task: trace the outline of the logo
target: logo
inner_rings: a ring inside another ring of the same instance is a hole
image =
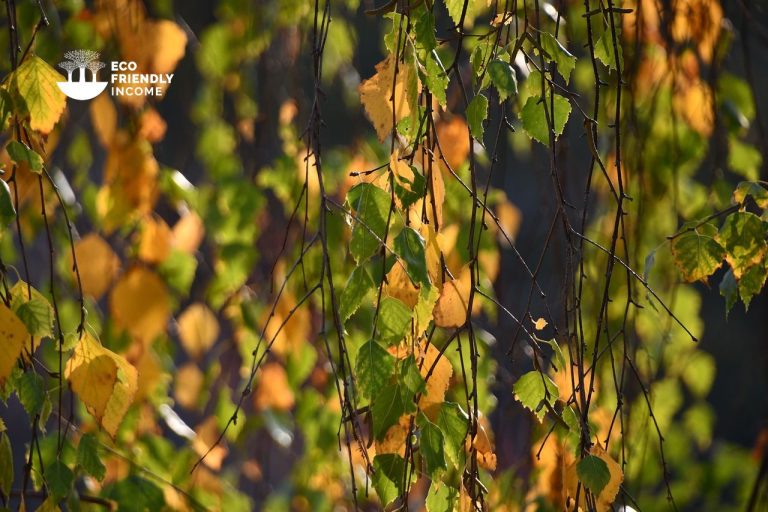
[[[105,63],[98,60],[99,58],[99,53],[91,50],[73,50],[65,53],[65,61],[59,63],[59,67],[63,69],[67,72],[67,82],[57,82],[58,86],[65,95],[76,100],[89,100],[94,98],[100,94],[106,89],[108,82],[98,82],[98,71],[105,67]],[[73,81],[73,76],[76,70],[79,74],[79,81]],[[86,69],[91,73],[90,80],[86,80]]]
[[[173,79],[174,73],[139,73],[137,63],[132,61],[111,61],[109,68],[111,74],[108,81],[99,81],[98,72],[107,66],[104,62],[99,61],[100,54],[96,51],[79,49],[68,51],[64,54],[65,60],[57,65],[67,73],[67,81],[57,82],[58,87],[67,97],[81,101],[93,99],[104,91],[111,82],[110,92],[111,96],[131,96],[138,97],[151,96],[162,97]]]

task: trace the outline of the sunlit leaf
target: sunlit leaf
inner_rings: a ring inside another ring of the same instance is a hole
[[[86,331],[82,336],[72,356],[66,364],[65,376],[69,381],[72,389],[93,416],[109,435],[114,438],[122,420],[133,400],[138,388],[137,370],[121,356],[105,348]]]
[[[28,343],[30,336],[23,322],[4,304],[0,304],[0,342],[0,381],[1,386],[10,375],[18,359],[21,354],[26,342]]]
[[[720,267],[725,256],[725,251],[716,238],[711,226],[705,225],[682,234],[674,239],[671,246],[675,263],[683,275],[684,280],[691,282],[706,279]]]
[[[26,59],[16,70],[10,78],[13,94],[25,116],[29,116],[30,128],[43,134],[50,133],[62,114],[66,105],[66,97],[57,85],[57,81],[63,81],[63,77],[48,64],[37,56],[33,55]]]
[[[219,324],[215,315],[205,304],[199,303],[194,303],[187,307],[177,320],[179,336],[184,347],[188,354],[194,359],[198,359],[206,353],[213,345],[218,337],[219,331]]]
[[[408,117],[416,107],[415,98],[410,92],[408,83],[414,70],[409,66],[402,63],[396,66],[396,59],[393,54],[389,54],[386,59],[376,65],[376,75],[362,82],[359,88],[361,102],[381,141],[393,132],[393,119],[395,124]],[[397,75],[394,74],[397,68]]]
[[[611,475],[607,465],[601,458],[594,455],[588,455],[579,461],[576,467],[578,476],[580,480],[586,488],[596,495],[600,494],[610,481]]]
[[[170,315],[170,304],[167,290],[164,283],[154,272],[142,267],[134,267],[122,275],[112,290],[110,296],[110,308],[115,324],[122,329],[127,331],[136,338],[148,343],[152,341],[155,337],[164,332]]]
[[[482,143],[483,141],[484,128],[483,124],[487,117],[488,113],[488,99],[480,93],[472,99],[467,107],[466,113],[467,121],[472,136]]]
[[[384,507],[393,502],[399,496],[404,492],[403,485],[405,478],[405,462],[403,458],[395,454],[376,455],[373,461],[374,473],[372,477],[373,486],[377,493],[381,502]]]
[[[84,294],[93,296],[97,301],[106,292],[120,271],[120,259],[110,246],[102,237],[95,233],[89,233],[75,243],[75,256],[78,262],[78,268]]]
[[[523,128],[530,137],[545,145],[549,145],[550,135],[550,127],[551,125],[555,139],[562,134],[571,111],[571,106],[569,101],[564,97],[554,93],[552,101],[554,105],[554,117],[549,95],[543,102],[539,96],[533,96],[529,97],[522,109],[520,115],[522,122]],[[546,100],[546,112],[544,104]]]
[[[513,387],[515,398],[525,407],[533,412],[541,423],[548,409],[542,405],[543,400],[551,405],[559,396],[558,386],[547,376],[537,371],[532,371],[525,374],[519,378]]]
[[[510,64],[501,60],[494,60],[488,64],[488,70],[491,80],[499,95],[500,100],[503,101],[517,93],[517,79],[515,70]]]
[[[370,398],[374,397],[380,389],[382,389],[393,375],[395,368],[395,358],[380,345],[373,340],[369,340],[358,351],[355,367],[355,373],[359,387],[363,396]]]
[[[434,310],[434,318],[436,326],[449,328],[454,327],[460,327],[466,323],[469,299],[471,288],[471,270],[469,266],[465,266],[457,278],[443,284],[443,288]]]
[[[41,175],[44,163],[42,156],[24,144],[14,140],[7,145],[6,150],[13,161],[18,165],[25,164],[28,166],[31,171]]]
[[[350,251],[357,262],[363,261],[377,252],[383,240],[387,225],[388,214],[390,206],[390,196],[383,190],[373,185],[366,183],[362,183],[351,189],[347,196],[347,202],[356,213],[354,223],[352,238],[350,242]]]
[[[717,240],[725,250],[725,259],[731,266],[737,279],[740,279],[747,269],[753,265],[760,263],[768,250],[768,244],[766,244],[766,224],[757,216],[749,212],[736,212],[727,216],[717,235]]]

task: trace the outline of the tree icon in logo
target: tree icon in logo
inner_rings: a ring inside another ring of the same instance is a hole
[[[100,94],[107,86],[107,82],[98,82],[98,71],[105,67],[105,63],[99,61],[99,53],[91,50],[85,50],[81,49],[68,51],[64,55],[67,60],[59,63],[59,67],[67,72],[67,82],[57,82],[57,84],[64,94],[71,98],[78,100],[88,100],[93,98]],[[79,79],[77,82],[73,81],[73,74],[76,69],[79,73]],[[91,81],[86,81],[86,68],[91,72]]]

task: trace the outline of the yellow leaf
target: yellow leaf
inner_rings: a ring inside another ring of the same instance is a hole
[[[178,331],[182,344],[189,355],[194,359],[198,359],[208,351],[215,342],[219,334],[219,324],[217,319],[213,312],[204,304],[200,303],[196,303],[189,306],[178,318]]]
[[[195,451],[199,456],[205,455],[204,465],[214,470],[221,470],[222,462],[228,453],[228,449],[221,443],[214,445],[219,437],[219,429],[217,425],[217,420],[215,416],[209,416],[195,428],[196,436],[192,444]]]
[[[117,111],[114,104],[108,95],[102,93],[90,102],[90,112],[92,124],[96,135],[103,147],[109,148],[115,136],[117,128]]]
[[[410,415],[404,415],[399,418],[399,422],[390,427],[385,434],[384,438],[380,441],[375,441],[375,455],[391,453],[399,454],[401,457],[405,457],[405,444],[409,427]]]
[[[285,356],[294,351],[309,338],[310,314],[306,307],[299,307],[289,316],[296,305],[296,299],[290,292],[284,291],[275,309],[274,315],[270,318],[268,309],[264,311],[261,320],[262,324],[267,323],[264,336],[266,343],[272,342],[272,351],[278,355]]]
[[[172,232],[164,220],[150,216],[145,219],[142,227],[138,255],[141,260],[151,263],[160,263],[168,257],[171,251],[172,239]]]
[[[30,338],[27,330],[25,326],[17,316],[4,304],[0,304],[0,385],[2,385],[9,376],[22,352],[25,342]]]
[[[513,204],[505,197],[503,201],[496,205],[495,212],[500,226],[504,233],[499,233],[498,240],[504,247],[508,247],[509,243],[507,237],[514,242],[518,233],[522,219],[522,214],[518,207]],[[494,224],[492,219],[486,219],[489,224]]]
[[[442,154],[450,166],[452,170],[457,171],[459,167],[465,162],[469,154],[470,146],[470,142],[468,126],[462,117],[458,116],[453,116],[450,120],[437,123],[436,128],[436,132]]]
[[[66,97],[56,83],[64,80],[63,76],[37,56],[31,56],[26,59],[16,70],[11,77],[11,85],[13,89],[13,94],[30,121],[30,127],[44,135],[50,133],[62,114],[66,105]]]
[[[361,102],[381,141],[391,134],[393,127],[393,114],[396,123],[410,115],[417,105],[412,105],[408,97],[407,86],[410,72],[410,67],[403,65],[397,66],[397,75],[395,78],[395,58],[391,53],[386,59],[376,65],[376,74],[369,79],[363,81],[359,87]]]
[[[96,233],[90,233],[75,243],[75,254],[78,265],[84,295],[90,295],[98,300],[107,290],[118,273],[120,268],[120,259],[107,242]]]
[[[543,330],[548,324],[548,323],[544,318],[540,318],[534,321],[534,328],[537,330]]]
[[[204,376],[195,363],[189,362],[180,367],[175,373],[174,397],[181,406],[188,409],[193,409],[197,406],[204,381]]]
[[[458,278],[452,280],[444,283],[441,293],[434,310],[434,315],[435,325],[448,328],[455,327],[460,327],[466,323],[468,306],[471,287],[471,270],[469,266],[464,266],[461,271]]]
[[[254,396],[254,404],[258,410],[273,409],[280,411],[287,411],[291,409],[295,403],[295,399],[287,378],[287,375],[283,367],[278,363],[266,363],[261,370],[261,375]]]
[[[428,172],[428,204],[426,205],[427,217],[437,230],[443,226],[443,205],[445,197],[445,187],[442,172],[435,168]]]
[[[396,263],[387,275],[387,279],[383,289],[383,295],[395,298],[401,301],[412,309],[418,301],[419,291],[412,282],[402,264]]]
[[[689,125],[700,134],[706,137],[711,136],[714,126],[714,98],[710,87],[703,81],[698,79],[691,84],[681,88],[675,92],[673,103],[675,111],[684,118]]]
[[[143,111],[139,119],[139,128],[138,132],[140,137],[145,139],[151,143],[157,143],[163,139],[167,129],[167,124],[160,114],[155,109],[150,107]]]
[[[151,350],[143,350],[140,359],[135,363],[138,373],[141,377],[138,383],[138,389],[135,398],[135,402],[140,402],[152,396],[156,389],[161,383],[164,385],[168,382],[169,378],[168,374],[164,373],[157,355]],[[163,386],[163,396],[165,396],[165,386]]]
[[[97,196],[97,212],[102,222],[102,228],[107,234],[138,216],[150,214],[153,208],[158,195],[157,177],[159,173],[159,166],[152,153],[151,145],[142,139],[131,139],[125,132],[118,132],[107,156],[104,171],[104,183]]]
[[[116,326],[127,331],[135,338],[147,343],[151,342],[155,337],[164,332],[170,315],[170,302],[166,287],[162,280],[154,273],[146,268],[134,267],[123,274],[110,293],[110,310]]]
[[[101,346],[100,342],[86,332],[81,338],[66,366],[65,376],[70,382],[71,388],[84,404],[90,414],[94,416],[100,425],[114,438],[122,419],[133,401],[138,388],[137,379],[138,371],[121,356]]]
[[[492,471],[496,469],[497,459],[488,431],[491,425],[487,425],[487,421],[484,416],[478,424],[477,434],[472,442],[472,445],[477,453],[477,457],[478,465],[483,468]]]
[[[202,220],[198,214],[194,212],[189,212],[178,220],[173,228],[173,247],[181,251],[190,254],[194,254],[197,250],[203,239],[205,232],[205,228]]]

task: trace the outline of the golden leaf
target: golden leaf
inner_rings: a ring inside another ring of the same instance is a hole
[[[419,402],[419,406],[431,420],[434,420],[441,404],[445,401],[445,394],[449,386],[451,377],[453,373],[453,368],[447,357],[443,356],[438,359],[440,352],[433,344],[429,344],[420,367],[420,372],[422,376],[426,381],[426,390],[423,394]],[[423,350],[424,341],[420,346]],[[427,378],[431,369],[432,371],[431,375]]]
[[[496,205],[495,212],[501,228],[506,236],[500,233],[498,237],[499,241],[503,246],[508,247],[507,236],[513,243],[519,231],[522,219],[522,214],[518,207],[511,203],[505,196],[503,200]],[[492,219],[486,219],[489,224],[494,224]]]
[[[144,219],[140,238],[138,254],[140,259],[149,263],[161,263],[170,255],[172,243],[172,232],[163,219],[150,216]]]
[[[461,271],[458,278],[452,280],[444,283],[441,293],[434,310],[434,315],[435,325],[448,328],[455,327],[460,327],[466,323],[468,306],[471,287],[471,270],[469,266],[465,266]]]
[[[288,319],[288,317],[296,305],[296,299],[290,292],[284,291],[275,309],[274,315],[269,319],[269,309],[265,310],[261,318],[261,324],[266,323],[265,342],[272,343],[272,351],[278,355],[285,356],[298,348],[303,343],[308,339],[311,318],[308,310],[304,307],[298,307]]]
[[[219,335],[219,324],[217,319],[213,312],[204,304],[200,303],[196,303],[189,306],[178,318],[178,331],[181,342],[188,354],[194,359],[198,359],[203,355],[212,347]]]
[[[384,295],[398,299],[411,308],[415,307],[418,300],[419,290],[413,283],[405,270],[401,264],[395,263],[390,271],[387,275],[387,279],[382,290]]]
[[[202,220],[198,214],[194,212],[189,212],[177,221],[173,228],[173,247],[188,254],[194,254],[203,240],[205,232],[205,228]]]
[[[452,116],[450,120],[438,122],[436,125],[436,133],[443,156],[451,168],[455,171],[465,162],[469,154],[470,146],[469,130],[467,125],[463,118],[459,116]]]
[[[90,106],[90,110],[91,120],[95,134],[103,147],[109,148],[115,136],[117,128],[117,111],[113,102],[107,94],[101,94],[91,101]]]
[[[120,259],[107,242],[96,233],[89,233],[75,243],[75,255],[80,273],[80,281],[83,286],[83,293],[91,296],[97,300],[105,293],[120,270]],[[74,276],[74,269],[71,274]]]
[[[478,465],[483,468],[493,472],[496,469],[497,459],[488,431],[490,428],[485,417],[481,417],[476,435],[471,445],[476,449]]]
[[[274,362],[265,364],[261,369],[261,374],[259,380],[258,385],[254,394],[254,404],[258,410],[271,409],[282,411],[287,411],[291,409],[295,403],[295,399],[287,378],[287,375],[283,366]]]
[[[138,133],[140,137],[152,143],[157,143],[163,139],[167,129],[167,124],[160,114],[158,113],[156,109],[149,107],[144,110],[140,116],[139,121],[139,128]]]
[[[209,416],[204,420],[195,428],[196,436],[192,443],[194,451],[201,457],[205,455],[203,463],[207,467],[217,471],[221,468],[224,459],[228,453],[228,449],[221,443],[215,445],[219,435],[219,429],[217,425],[217,420],[215,416]]]
[[[135,402],[140,402],[150,397],[157,387],[162,382],[167,382],[167,378],[160,364],[158,358],[152,350],[143,350],[140,358],[136,363],[136,368],[141,378],[138,383],[138,389],[135,398]]]
[[[0,303],[0,385],[2,385],[9,376],[23,350],[25,342],[31,338],[24,324],[8,307]]]
[[[117,132],[105,164],[103,185],[97,196],[97,212],[102,222],[102,228],[107,234],[138,216],[147,215],[151,213],[158,195],[157,177],[159,173],[159,167],[153,155],[151,146],[143,139],[131,139],[125,132]]]
[[[375,441],[375,455],[390,453],[400,454],[401,458],[405,456],[405,445],[409,427],[410,415],[404,415],[399,418],[399,422],[390,427],[385,434],[384,438],[380,441]]]
[[[673,99],[673,103],[675,111],[684,118],[689,125],[703,136],[707,137],[712,134],[714,123],[714,100],[712,92],[708,85],[704,82],[700,80],[696,80],[695,82],[676,91]]]
[[[164,332],[170,315],[170,301],[165,284],[155,273],[148,269],[141,267],[134,267],[123,274],[110,293],[110,310],[116,326],[129,332],[133,337],[141,340],[145,343],[151,342],[155,337]]]
[[[121,356],[105,348],[86,331],[82,336],[66,366],[65,376],[70,382],[71,388],[84,404],[89,413],[94,417],[110,436],[114,438],[122,419],[133,401],[138,388],[137,380],[138,374],[137,370]]]
[[[195,363],[189,362],[180,367],[175,373],[174,397],[181,406],[188,409],[194,409],[197,405],[204,380],[204,376]]]
[[[359,87],[361,102],[378,135],[381,142],[393,131],[393,113],[395,123],[409,116],[416,106],[411,104],[407,86],[411,71],[409,66],[401,65],[397,66],[397,76],[395,77],[395,67],[396,57],[390,53],[386,59],[376,65],[376,74],[369,79],[363,81]]]
[[[534,321],[534,328],[537,330],[543,330],[548,324],[548,323],[544,318],[540,318]]]

